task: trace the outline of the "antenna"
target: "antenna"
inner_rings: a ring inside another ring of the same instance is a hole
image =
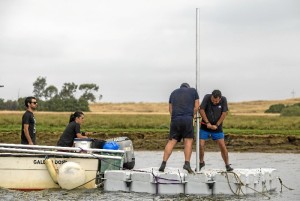
[[[293,88],[293,91],[290,93],[292,94],[292,98],[295,98],[295,93],[296,93]]]

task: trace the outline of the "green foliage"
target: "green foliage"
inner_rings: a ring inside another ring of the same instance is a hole
[[[45,101],[39,100],[38,110],[41,111],[57,111],[59,112],[68,111],[72,112],[77,111],[89,111],[88,101],[87,101],[84,99],[80,99],[70,98],[66,99],[66,98],[63,99],[58,96],[55,96],[55,97],[49,100],[50,101]]]
[[[300,116],[300,103],[298,103],[294,104],[295,105],[285,107],[281,112],[281,116]]]
[[[48,99],[52,99],[54,97],[58,95],[58,90],[55,86],[51,85],[47,87],[44,92],[44,96],[46,100]]]
[[[288,106],[283,105],[285,104],[279,104],[271,105],[268,110],[265,111],[265,113],[280,113],[281,116],[300,116],[300,103],[298,103]]]
[[[276,105],[272,105],[269,107],[270,108],[266,110],[265,113],[281,113],[281,112],[285,107],[285,105],[283,104],[274,104]]]
[[[18,103],[17,101],[7,100],[9,101],[4,101],[4,99],[0,99],[0,110],[18,110],[19,108]]]
[[[74,95],[77,89],[78,85],[76,85],[76,84],[72,82],[73,83],[64,83],[64,84],[61,91],[59,95],[62,99],[71,99],[75,97]]]
[[[98,91],[99,87],[95,84],[81,84],[78,89],[84,92],[79,99],[76,99],[74,94],[75,94],[78,87],[75,83],[64,83],[60,92],[58,90],[54,85],[47,86],[46,77],[38,77],[36,81],[33,84],[34,89],[33,92],[34,96],[38,99],[38,110],[41,111],[90,111],[89,108],[88,101],[92,101],[92,102],[96,100],[95,96],[92,92]],[[13,101],[9,100],[4,102],[4,99],[0,99],[0,110],[25,110],[24,101],[26,97],[20,97],[17,101]]]
[[[79,86],[79,90],[80,90],[84,91],[83,95],[80,97],[82,98],[92,102],[95,102],[96,99],[94,93],[93,95],[92,91],[98,91],[99,87],[95,84],[82,84]]]
[[[47,84],[46,81],[46,77],[38,77],[36,81],[33,84],[34,88],[33,93],[35,97],[39,99],[43,97],[44,95],[45,88]]]

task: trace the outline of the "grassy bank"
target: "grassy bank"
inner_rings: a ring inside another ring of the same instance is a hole
[[[300,153],[300,117],[294,118],[275,116],[245,116],[229,115],[224,124],[226,134],[225,138],[228,149],[231,151],[272,152],[279,152]],[[129,137],[133,142],[135,149],[140,150],[163,150],[168,138],[169,124],[169,115],[153,114],[102,114],[86,113],[85,123],[82,127],[82,131],[92,132],[90,138],[105,139],[123,136]],[[37,112],[35,116],[37,120],[37,143],[41,145],[56,145],[59,138],[68,122],[69,117],[69,113],[47,113]],[[12,143],[16,144],[20,143],[21,118],[22,113],[7,113],[4,115],[0,115],[0,143]],[[206,145],[208,151],[218,151],[218,149],[211,140]],[[183,149],[183,143],[178,143],[175,149]]]
[[[170,119],[169,115],[163,114],[102,114],[86,113],[85,123],[82,127],[82,130],[93,132],[100,132],[129,131],[140,132],[145,131],[168,132]],[[226,133],[239,134],[290,134],[300,135],[300,117],[263,116],[228,115],[224,123],[224,130]],[[69,117],[69,113],[50,113],[36,112],[37,128],[38,132],[63,132],[64,129],[68,122]],[[8,113],[4,115],[0,115],[0,132],[20,132],[21,124],[21,119],[22,113]]]
[[[82,131],[94,133],[89,137],[100,139],[104,139],[121,136],[128,136],[134,143],[134,147],[138,149],[151,150],[162,150],[166,143],[169,130],[170,117],[167,111],[168,104],[164,103],[130,103],[114,104],[108,103],[106,104],[95,104],[91,105],[92,112],[85,113],[85,122],[82,127]],[[300,117],[282,117],[278,115],[267,115],[262,112],[272,104],[280,103],[281,102],[269,101],[252,101],[254,102],[234,103],[229,104],[231,110],[224,123],[224,129],[226,136],[226,143],[230,150],[239,151],[263,151],[280,152],[287,151],[299,153],[300,135]],[[38,112],[35,113],[37,124],[37,136],[38,144],[49,145],[55,145],[68,122],[70,113],[68,112]],[[0,111],[0,143],[20,143],[21,118],[24,111],[18,112]],[[299,100],[294,98],[293,100],[283,101],[286,104],[292,104]],[[211,145],[212,151],[215,147],[214,143],[208,143],[208,149]],[[182,144],[178,144],[177,148],[182,148]]]

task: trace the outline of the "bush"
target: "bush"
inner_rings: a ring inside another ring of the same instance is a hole
[[[285,105],[283,104],[274,104],[276,105],[271,105],[268,110],[265,111],[265,113],[281,113],[281,112],[285,107]]]
[[[75,98],[67,98],[63,99],[57,96],[47,101],[45,101],[40,99],[36,99],[38,100],[38,106],[37,110],[40,111],[59,111],[57,112],[70,111],[72,112],[77,111],[90,111],[89,106],[89,104],[87,100],[82,98],[77,99]],[[26,97],[22,98],[19,98],[18,101],[14,101],[8,100],[9,101],[4,101],[4,99],[0,99],[0,110],[25,110],[26,108],[24,104],[24,101]]]
[[[298,104],[295,104],[291,106],[285,107],[283,110],[282,108],[281,115],[282,116],[300,116],[300,103],[296,103]]]

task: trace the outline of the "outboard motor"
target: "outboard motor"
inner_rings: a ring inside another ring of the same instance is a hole
[[[133,147],[132,142],[128,137],[116,137],[118,138],[108,139],[106,140],[107,142],[112,141],[116,142],[119,146],[119,150],[124,150],[125,152],[125,154],[123,168],[128,169],[133,169],[135,165],[135,160]]]

